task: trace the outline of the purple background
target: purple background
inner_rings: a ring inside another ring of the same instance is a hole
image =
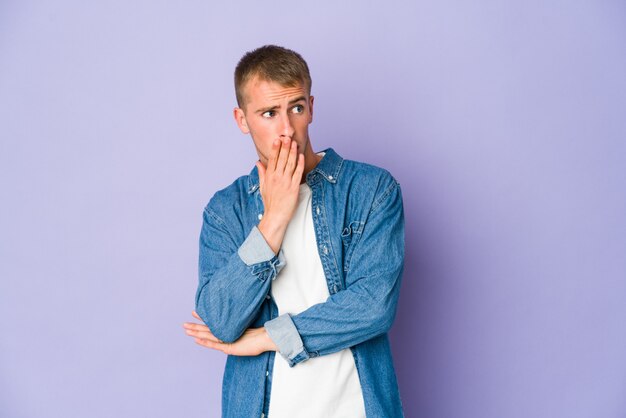
[[[626,417],[626,5],[619,1],[446,2],[243,2],[81,1],[28,2],[3,0],[0,6],[0,417],[218,417],[224,355],[201,348],[183,334],[182,323],[191,319],[197,279],[197,244],[203,207],[213,193],[253,167],[256,156],[250,139],[239,132],[231,116],[234,100],[232,73],[239,56],[264,43],[279,43],[301,52],[311,66],[316,108],[311,135],[315,151],[331,146],[343,156],[387,167],[402,185],[405,202],[407,259],[399,310],[391,338],[406,416],[435,418]]]

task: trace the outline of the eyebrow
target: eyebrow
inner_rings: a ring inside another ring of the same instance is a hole
[[[280,108],[280,106],[270,106],[272,107],[262,108],[256,111],[256,113],[263,113]],[[306,97],[305,96],[301,96],[296,98],[289,101],[288,105],[290,106],[298,102],[302,101],[306,101]]]
[[[301,96],[297,98],[290,101],[289,104],[290,105],[294,104],[300,101],[304,101],[307,99],[303,96]]]

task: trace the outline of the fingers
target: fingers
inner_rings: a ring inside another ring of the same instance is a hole
[[[287,175],[293,175],[294,171],[299,161],[300,155],[297,141],[293,140],[289,138],[284,138],[281,142],[279,155],[276,164],[276,172],[281,173]]]
[[[213,335],[210,330],[207,326],[202,324],[188,323],[184,323],[183,325],[185,329],[186,334],[194,337],[209,341],[222,343],[223,342]]]
[[[293,184],[298,185],[300,184],[304,169],[305,163],[304,154],[300,153],[299,155],[298,153],[298,160],[297,165],[293,173],[292,180]]]
[[[194,337],[196,339],[200,339],[204,341],[208,341],[216,343],[222,343],[224,342],[220,340],[214,336],[211,332],[207,331],[194,331],[188,330],[186,331],[187,335]]]
[[[187,330],[193,331],[210,332],[210,330],[206,325],[202,324],[199,324],[187,322],[183,324],[183,327]]]
[[[286,137],[281,142],[280,151],[276,165],[276,171],[282,174],[285,170],[287,161],[289,154],[291,143],[292,142],[290,138]]]
[[[191,336],[205,340],[222,343],[223,342],[213,335],[209,328],[204,323],[200,324],[188,322],[184,322],[183,326],[185,329],[187,335]],[[196,310],[192,311],[192,315],[196,318],[202,321],[201,317],[197,314]]]
[[[286,164],[285,171],[286,174],[290,174],[293,173],[294,169],[296,166],[298,158],[297,142],[292,140],[290,146],[288,157]]]
[[[205,347],[221,351],[225,354],[230,355],[236,355],[238,354],[233,343],[226,343],[220,342],[218,343],[197,338],[193,340],[198,344]]]
[[[212,341],[198,338],[194,338],[194,341],[198,344],[205,347],[221,351],[227,354],[229,354],[231,350],[230,349],[231,344],[227,343],[217,342]]]
[[[281,148],[282,141],[279,139],[275,139],[273,143],[272,144],[272,148],[270,154],[270,155],[267,166],[267,170],[271,172],[273,172],[276,168],[279,152]]]

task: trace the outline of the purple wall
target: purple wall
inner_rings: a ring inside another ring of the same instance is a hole
[[[45,3],[4,0],[0,6],[0,414],[8,418],[57,417],[218,417],[224,356],[201,348],[183,334],[182,323],[191,319],[197,276],[197,243],[203,206],[213,193],[250,169],[256,159],[250,138],[240,134],[231,116],[234,99],[231,73],[241,53],[268,42],[300,50],[311,66],[316,107],[311,137],[316,151],[332,145],[342,156],[385,166],[403,185],[407,233],[407,263],[392,343],[407,417],[440,418],[625,418],[626,412],[626,6],[619,1],[495,2],[397,2],[393,3],[276,2],[247,6],[237,3],[140,1],[88,2],[64,0]]]

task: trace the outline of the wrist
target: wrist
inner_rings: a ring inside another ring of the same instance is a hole
[[[277,254],[282,244],[288,222],[281,222],[270,215],[266,213],[257,226],[264,238],[275,254]]]
[[[278,348],[269,335],[266,330],[265,327],[261,327],[260,332],[261,338],[263,342],[263,347],[266,349],[263,351],[278,351]]]

